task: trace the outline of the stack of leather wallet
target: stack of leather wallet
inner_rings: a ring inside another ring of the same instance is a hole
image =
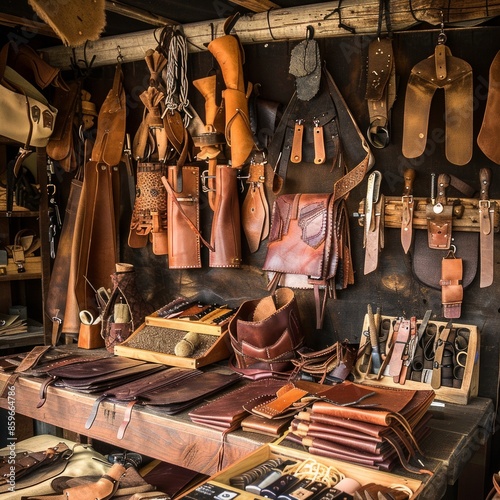
[[[332,387],[313,403],[311,408],[297,414],[291,425],[291,431],[286,438],[307,447],[309,453],[376,468],[380,470],[390,470],[399,462],[410,471],[418,473],[425,472],[422,462],[417,460],[421,453],[419,444],[429,431],[427,424],[431,414],[427,411],[434,398],[434,391],[428,390],[385,389],[378,387],[367,387],[347,382]],[[411,461],[405,460],[408,455]]]

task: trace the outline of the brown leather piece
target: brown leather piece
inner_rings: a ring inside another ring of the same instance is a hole
[[[226,165],[217,165],[216,170],[216,190],[215,207],[212,224],[210,243],[212,248],[209,254],[209,266],[216,268],[240,268],[242,263],[241,236],[241,222],[237,183],[237,170]]]
[[[488,94],[485,111],[481,127],[477,139],[477,143],[485,155],[496,164],[500,164],[500,143],[498,139],[499,135],[499,126],[498,117],[500,114],[500,51],[498,51],[491,64],[489,73]]]
[[[248,189],[242,204],[241,211],[241,224],[248,243],[250,252],[253,253],[257,251],[261,242],[268,237],[270,224],[270,211],[264,187],[265,181],[265,165],[261,163],[252,163],[249,168]]]
[[[200,225],[199,216],[199,187],[200,179],[199,166],[182,166],[182,191],[178,192],[173,190],[167,194],[167,208],[168,256],[168,265],[170,269],[201,268],[200,238],[187,221],[186,216],[198,230]],[[168,183],[173,187],[178,171],[178,167],[171,165],[168,169]],[[177,199],[178,205],[173,199],[174,195]]]
[[[249,120],[248,102],[249,92],[245,85],[243,68],[244,58],[244,50],[237,36],[227,34],[211,41],[207,48],[219,63],[226,88],[223,92],[225,115],[225,134],[227,143],[231,148],[231,167],[240,169],[247,159],[254,146],[254,143]]]
[[[245,301],[231,319],[228,328],[231,344],[234,350],[237,367],[245,376],[249,368],[252,372],[285,372],[292,368],[291,362],[297,355],[297,351],[303,344],[303,334],[301,330],[299,310],[293,290],[286,288],[280,288],[271,296]]]
[[[404,156],[408,158],[415,158],[423,154],[427,142],[428,122],[432,98],[438,88],[444,89],[446,102],[445,119],[445,151],[447,159],[452,163],[458,165],[463,165],[469,162],[472,155],[473,127],[473,95],[472,68],[466,61],[452,56],[450,49],[443,45],[438,44],[433,55],[418,63],[412,68],[407,87],[405,101],[402,151]]]
[[[56,255],[51,274],[47,297],[45,303],[45,310],[48,316],[53,322],[57,323],[58,329],[57,333],[52,339],[52,344],[56,345],[59,339],[62,321],[66,316],[70,317],[71,313],[67,315],[66,310],[68,306],[68,291],[72,295],[70,288],[70,282],[75,283],[70,279],[72,263],[72,246],[75,235],[75,229],[76,217],[82,185],[81,181],[73,179],[70,185],[70,190],[66,206],[65,215],[58,245]],[[76,318],[78,317],[78,311],[70,304]]]
[[[442,288],[442,294],[443,316],[446,318],[459,318],[461,314],[461,305],[463,298],[463,287],[462,283],[463,275],[463,262],[461,258],[456,258],[454,253],[442,259],[442,268],[440,284]]]

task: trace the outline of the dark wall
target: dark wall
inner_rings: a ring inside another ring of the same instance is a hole
[[[426,309],[432,309],[436,320],[442,320],[440,291],[423,286],[412,274],[412,254],[405,255],[401,247],[398,229],[385,229],[385,247],[380,256],[378,269],[365,277],[363,273],[364,251],[362,245],[362,229],[353,215],[365,194],[365,181],[352,191],[348,200],[355,272],[355,284],[338,293],[338,299],[329,301],[324,328],[318,331],[314,328],[314,300],[310,291],[296,291],[309,346],[318,348],[346,338],[355,343],[359,342],[363,319],[368,304],[379,306],[385,315],[423,318]],[[406,86],[411,67],[433,54],[438,34],[437,29],[394,34],[395,59],[398,77],[397,98],[392,112],[391,143],[386,149],[373,150],[376,160],[375,168],[383,173],[382,194],[398,197],[402,193],[404,168],[413,167],[417,172],[413,195],[425,197],[430,195],[430,173],[453,173],[478,189],[478,170],[485,165],[493,170],[493,180],[490,193],[492,198],[500,198],[500,184],[497,165],[488,160],[475,144],[472,162],[464,166],[456,166],[446,160],[442,138],[444,105],[443,93],[438,91],[432,104],[428,147],[422,156],[414,160],[404,158],[401,151],[403,114]],[[159,307],[180,294],[190,296],[202,290],[212,292],[231,304],[266,295],[267,278],[261,269],[266,250],[265,242],[256,254],[250,254],[244,241],[244,263],[240,270],[212,269],[208,267],[208,250],[203,248],[204,267],[199,270],[169,270],[166,257],[153,256],[151,249],[131,250],[126,243],[131,208],[125,202],[121,222],[122,260],[136,264],[140,286],[149,300]],[[496,237],[495,280],[491,287],[480,289],[478,275],[466,291],[459,323],[476,324],[481,332],[481,356],[480,395],[493,398],[497,396],[500,295],[499,241]],[[318,40],[321,55],[363,132],[368,128],[368,112],[364,98],[367,49],[372,37],[350,35],[344,37]],[[447,44],[454,56],[464,59],[472,65],[474,79],[474,140],[479,132],[486,103],[489,67],[499,47],[500,29],[497,25],[477,28],[447,29]],[[286,105],[293,92],[294,80],[288,72],[290,52],[296,43],[273,42],[245,46],[245,70],[248,81],[260,84],[260,96]],[[123,64],[129,109],[128,131],[133,135],[142,116],[142,105],[137,97],[147,85],[148,72],[143,62]],[[206,53],[189,54],[189,81],[205,76],[217,66],[211,55]],[[87,82],[97,101],[105,96],[111,82],[113,68],[97,68]],[[202,199],[202,228],[206,237],[210,234],[211,213],[206,200]],[[195,89],[190,87],[190,100],[203,118],[203,102]],[[296,167],[290,173],[299,186],[311,174]],[[318,192],[332,188],[326,165],[325,176],[317,179]],[[449,196],[459,195],[451,189]]]

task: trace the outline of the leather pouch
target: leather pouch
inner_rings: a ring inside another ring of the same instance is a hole
[[[199,166],[182,166],[182,181],[179,185],[180,191],[176,191],[176,178],[179,167],[171,165],[168,169],[168,183],[174,189],[168,190],[167,203],[168,237],[168,265],[170,269],[201,268],[201,260],[199,226],[199,189],[200,181]],[[176,200],[172,199],[175,195]]]
[[[442,259],[446,257],[448,251],[429,248],[427,235],[425,231],[415,231],[413,250],[413,261],[412,266],[415,277],[423,284],[434,289],[441,290],[441,271]],[[453,235],[453,244],[456,249],[456,254],[463,260],[463,274],[462,285],[464,289],[468,287],[474,279],[477,273],[479,257],[479,234],[473,232],[455,231]]]
[[[244,302],[230,321],[228,328],[231,345],[234,351],[236,365],[234,369],[249,378],[253,378],[264,375],[280,374],[292,370],[291,360],[297,357],[297,352],[303,344],[303,334],[301,328],[298,307],[293,290],[286,288],[277,289],[273,295]]]

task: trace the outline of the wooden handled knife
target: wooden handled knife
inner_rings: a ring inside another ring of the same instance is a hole
[[[406,255],[411,245],[413,230],[412,228],[414,204],[413,195],[413,184],[416,174],[415,169],[409,168],[404,171],[404,185],[402,199],[402,210],[401,233],[401,241],[403,249]]]

